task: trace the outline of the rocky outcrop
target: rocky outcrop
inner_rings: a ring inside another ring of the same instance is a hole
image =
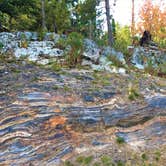
[[[126,75],[111,74],[107,72],[94,72],[91,70],[84,70],[72,69],[57,73],[50,70],[44,69],[34,65],[25,63],[5,63],[0,61],[0,146],[0,165],[60,165],[60,162],[70,157],[79,155],[80,151],[83,151],[86,157],[88,150],[91,156],[94,151],[106,154],[109,146],[111,152],[116,155],[120,147],[116,142],[116,137],[120,137],[124,139],[124,153],[120,151],[120,159],[123,159],[123,154],[125,157],[127,149],[138,149],[139,156],[142,149],[150,149],[166,145],[166,84],[165,79],[148,76],[143,75],[139,77],[133,73]],[[140,98],[133,101],[129,101],[127,92],[130,81],[138,84]],[[131,155],[129,159],[131,162]]]
[[[65,40],[66,36],[61,36],[54,33],[47,33],[42,36],[35,32],[20,32],[10,33],[4,32],[0,34],[0,44],[1,42],[0,51],[1,53],[12,52],[16,58],[27,58],[31,61],[34,61],[40,64],[45,65],[58,60],[60,58],[64,58],[64,56],[67,52],[67,47],[64,51],[62,48],[57,48],[57,42],[61,37]],[[127,66],[125,60],[125,56],[120,52],[119,52],[114,49],[109,47],[99,48],[97,44],[93,41],[89,39],[84,39],[84,48],[82,65],[86,65],[90,66],[93,70],[105,70],[114,73],[126,73],[125,69]],[[134,47],[130,48],[130,53],[132,54],[131,58],[131,62],[135,67],[139,69],[143,69],[149,66],[156,68],[160,65],[164,65],[166,61],[166,52],[159,50],[155,44],[151,43],[148,47],[138,47],[134,48]],[[43,40],[41,42],[41,36]]]
[[[44,65],[50,63],[48,62],[52,61],[58,57],[63,56],[63,50],[57,49],[59,48],[54,48],[55,44],[58,40],[60,36],[54,33],[46,33],[43,41],[39,41],[39,37],[37,33],[35,32],[22,32],[12,33],[8,33],[4,32],[6,33],[0,33],[0,42],[2,43],[3,47],[1,48],[1,52],[4,53],[8,52],[12,52],[16,58],[27,58],[31,61],[37,62]]]
[[[150,46],[148,47],[140,47],[134,48],[132,58],[132,62],[134,66],[140,69],[143,69],[149,66],[150,65],[155,68],[159,67],[158,66],[158,65],[165,64],[166,62],[166,52],[160,50],[155,46]]]
[[[4,33],[0,33],[0,42],[3,46],[0,51],[3,53],[12,52],[16,58],[27,58],[31,61],[37,62],[37,63],[45,65],[57,60],[60,57],[64,57],[64,53],[67,53],[67,48],[64,50],[57,48],[57,43],[61,36],[57,34],[53,33],[47,33],[42,36],[43,40],[39,42],[40,37],[38,33],[34,32],[20,32],[10,33],[2,32]],[[111,72],[115,72],[119,73],[120,72],[125,73],[125,69],[120,69],[114,66],[110,59],[107,57],[113,57],[115,58],[122,63],[125,64],[125,62],[123,54],[119,52],[117,52],[109,47],[103,48],[105,49],[100,49],[95,42],[89,39],[84,39],[84,45],[83,60],[84,58],[82,65],[87,65],[91,66],[94,70],[106,70]],[[63,35],[62,38],[66,38]]]
[[[85,49],[83,55],[84,57],[94,62],[95,63],[97,63],[101,53],[101,51],[95,42],[89,39],[85,39],[84,42],[84,47]]]

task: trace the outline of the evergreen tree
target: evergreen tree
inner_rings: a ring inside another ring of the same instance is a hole
[[[62,33],[64,31],[68,28],[69,28],[70,24],[70,14],[66,4],[65,0],[49,0],[48,2],[47,0],[46,15],[46,24],[49,31],[53,31],[57,33],[58,32]]]

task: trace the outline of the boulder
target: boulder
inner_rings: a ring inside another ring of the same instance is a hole
[[[117,60],[118,60],[124,64],[126,63],[124,57],[123,53],[117,51],[113,48],[109,47],[105,47],[102,52],[102,56],[109,57],[109,56],[113,56],[117,58]]]
[[[30,41],[31,40],[33,35],[32,32],[31,32],[25,31],[27,32],[17,32],[16,34],[17,40],[26,40]]]
[[[53,42],[45,41],[34,41],[29,44],[27,48],[16,48],[14,51],[14,55],[18,58],[22,57],[26,57],[27,56],[30,61],[37,61],[40,57],[48,59],[54,57],[64,56],[63,55],[63,51],[57,48],[53,48],[54,44]]]
[[[100,50],[96,43],[92,40],[88,39],[85,39],[84,42],[84,46],[85,50],[83,54],[84,57],[94,62],[95,63],[97,63],[100,56]]]
[[[139,69],[143,69],[149,65],[149,64],[153,66],[151,67],[158,67],[159,64],[164,64],[166,61],[166,53],[162,51],[161,51],[158,49],[153,49],[149,47],[138,47],[134,49],[132,57],[132,62],[136,68],[137,67]]]

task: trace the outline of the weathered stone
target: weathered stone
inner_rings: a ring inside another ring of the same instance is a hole
[[[17,40],[26,40],[30,41],[31,40],[33,35],[32,32],[17,32],[16,36],[17,38]]]
[[[152,65],[153,68],[158,67],[159,64],[164,64],[166,61],[166,55],[163,51],[155,50],[149,48],[137,47],[136,49],[135,47],[132,57],[132,62],[137,68],[142,69],[143,69],[148,66],[148,64]]]
[[[146,148],[151,148],[151,149],[158,146],[163,145],[161,146],[165,145],[165,140],[166,122],[157,122],[150,125],[145,128],[146,129],[141,130],[137,130],[133,132],[118,132],[115,134],[119,137],[124,138],[125,142],[126,142],[132,146],[132,147],[141,148],[145,147]],[[154,140],[156,141],[153,141]]]
[[[106,57],[113,56],[117,58],[118,60],[124,64],[125,64],[125,62],[124,55],[120,52],[118,52],[114,49],[109,47],[105,47],[102,52],[102,55]]]
[[[154,97],[150,99],[148,99],[149,106],[155,108],[157,108],[166,109],[166,96],[157,96],[155,97]]]
[[[87,102],[94,102],[94,100],[93,96],[88,94],[84,94],[83,97],[84,101]]]
[[[90,59],[91,60],[96,63],[97,63],[98,59],[100,55],[100,50],[95,42],[89,39],[85,39],[84,42],[85,52],[84,50],[83,56]]]
[[[124,158],[127,149],[131,149],[137,147],[141,147],[138,152],[139,157],[141,149],[146,148],[157,147],[165,145],[166,132],[166,124],[165,92],[160,91],[161,95],[156,96],[152,96],[156,90],[151,84],[155,84],[159,89],[164,89],[165,78],[162,79],[150,76],[146,77],[144,75],[139,77],[133,73],[126,75],[111,74],[107,72],[100,72],[95,73],[91,70],[68,69],[57,73],[25,62],[17,64],[16,62],[6,64],[0,62],[2,72],[8,71],[7,75],[0,72],[0,114],[0,161],[2,165],[29,165],[30,163],[34,165],[60,165],[61,161],[69,157],[73,157],[78,152],[78,148],[83,150],[81,155],[85,156],[92,153],[96,155],[99,151],[102,155],[110,151],[116,156],[119,151],[119,158]],[[129,101],[126,92],[128,89],[128,83],[133,80],[139,82],[140,93],[146,97],[133,101]],[[115,136],[123,137],[126,143],[122,146],[116,145]],[[110,83],[108,87],[99,83],[105,78],[105,74]],[[160,86],[156,83],[163,81]],[[124,148],[124,153],[119,149]],[[93,83],[94,80],[99,82]]]

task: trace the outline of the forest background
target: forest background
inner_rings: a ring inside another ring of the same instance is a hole
[[[137,21],[135,21],[135,17],[134,12],[135,7],[134,5],[135,1],[131,0],[132,2],[131,25],[120,25],[114,18],[113,11],[116,5],[117,0],[74,0],[0,0],[0,26],[5,28],[6,30],[15,31],[38,31],[41,35],[47,32],[53,32],[61,34],[67,34],[72,32],[76,32],[81,34],[85,38],[89,38],[97,42],[101,46],[106,45],[110,45],[116,48],[116,49],[124,53],[128,52],[126,51],[127,46],[133,44],[134,39],[135,40],[134,44],[138,44],[139,39],[144,30],[149,30],[152,35],[154,41],[162,48],[166,48],[166,7],[163,0],[161,0],[157,3],[151,0],[144,0],[140,8]],[[105,31],[105,19],[107,22],[107,27],[108,31]],[[104,2],[104,6],[100,4]],[[106,19],[102,16],[106,16]],[[119,13],[121,12],[119,9]]]

